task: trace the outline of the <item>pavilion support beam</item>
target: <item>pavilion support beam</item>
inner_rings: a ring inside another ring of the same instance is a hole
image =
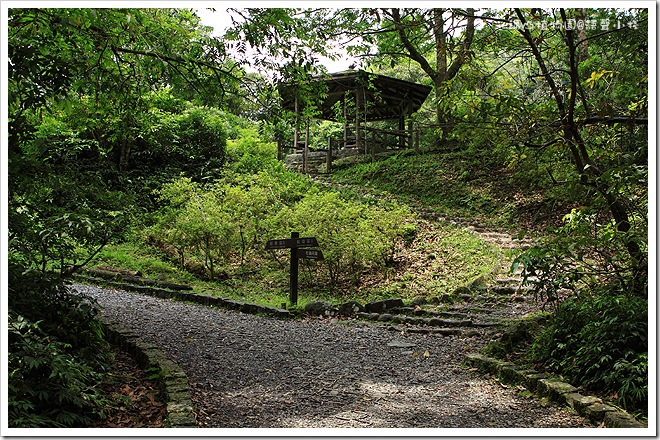
[[[355,128],[356,146],[358,150],[360,149],[362,144],[361,141],[360,118],[360,109],[362,104],[362,100],[361,87],[357,87],[355,94]]]
[[[408,128],[407,132],[408,148],[411,149],[413,148],[413,121],[411,117],[413,113],[412,103],[408,102],[406,106],[406,116],[408,119]]]
[[[294,109],[295,113],[294,130],[294,138],[293,153],[295,154],[298,147],[299,137],[299,117],[300,119],[299,110],[299,106],[297,96],[294,99]]]
[[[398,127],[399,133],[400,133],[398,137],[399,141],[399,149],[403,149],[403,148],[405,144],[405,134],[404,136],[405,130],[405,112],[399,116],[399,123]]]
[[[343,136],[343,147],[346,148],[348,143],[349,130],[348,117],[348,112],[347,99],[344,99],[343,104],[344,129]]]
[[[303,161],[303,173],[306,174],[308,173],[308,162],[309,140],[309,128],[310,124],[309,119],[306,119],[305,124],[305,138],[304,142]]]

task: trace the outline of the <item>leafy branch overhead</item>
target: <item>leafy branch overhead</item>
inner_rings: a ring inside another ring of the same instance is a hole
[[[228,58],[222,41],[211,36],[210,29],[201,27],[199,19],[190,9],[35,9],[12,9],[9,19],[9,62],[10,105],[33,107],[50,104],[49,100],[56,97],[63,98],[68,91],[98,95],[110,93],[129,96],[137,91],[152,90],[168,84],[188,98],[219,104],[227,93],[235,90],[235,81],[242,75],[235,62]],[[42,92],[34,93],[38,84]]]

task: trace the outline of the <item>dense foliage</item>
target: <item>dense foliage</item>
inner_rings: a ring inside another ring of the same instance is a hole
[[[561,303],[546,328],[535,343],[532,350],[533,358],[566,377],[572,383],[578,383],[589,389],[596,390],[607,390],[618,404],[630,410],[646,412],[648,407],[648,314],[646,301],[637,297],[606,291],[594,296],[573,297]]]
[[[321,264],[326,268],[328,282],[333,285],[348,277],[358,280],[362,269],[383,267],[390,262],[398,240],[407,234],[414,233],[414,225],[407,222],[411,214],[402,207],[373,206],[344,198],[337,192],[321,192],[306,178],[286,170],[274,157],[274,145],[261,142],[253,131],[243,130],[239,141],[231,142],[229,169],[224,178],[208,185],[202,185],[184,177],[163,185],[157,192],[159,199],[165,205],[157,216],[158,221],[148,232],[148,242],[175,248],[180,267],[196,267],[195,261],[202,264],[210,280],[217,279],[219,267],[245,263],[247,258],[263,258],[265,254],[263,247],[268,237],[288,237],[291,231],[297,231],[305,236],[315,236],[323,245],[324,259]]]
[[[108,346],[104,339],[101,326],[95,319],[97,310],[93,299],[72,292],[59,282],[44,278],[40,273],[33,271],[24,272],[21,265],[11,261],[9,267],[8,371],[8,387],[10,393],[8,403],[9,423],[11,427],[83,427],[103,414],[107,398],[96,388],[104,373],[109,367]]]

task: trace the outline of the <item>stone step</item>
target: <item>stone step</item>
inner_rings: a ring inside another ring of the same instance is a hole
[[[426,308],[408,307],[400,307],[402,308],[392,309],[390,313],[394,313],[408,315],[434,317],[440,317],[460,319],[464,319],[470,317],[464,313],[443,311],[434,310]]]
[[[414,334],[421,334],[436,335],[447,336],[460,335],[466,337],[476,336],[480,334],[480,331],[475,329],[453,328],[438,328],[422,327],[418,328],[412,327],[403,328],[392,325],[388,325],[385,329],[396,333],[402,332]]]
[[[522,278],[516,277],[512,277],[508,278],[499,278],[494,281],[496,284],[500,285],[504,285],[519,284],[522,282]]]
[[[359,312],[354,315],[359,318],[376,321],[402,323],[414,325],[421,325],[435,327],[469,327],[473,324],[471,319],[444,319],[435,317],[433,318],[425,318],[407,315],[384,313],[373,313]]]

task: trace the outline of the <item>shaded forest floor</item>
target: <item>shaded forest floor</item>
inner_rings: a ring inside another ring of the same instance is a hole
[[[165,415],[165,405],[161,400],[159,391],[154,382],[148,378],[145,372],[130,355],[122,351],[119,347],[111,346],[111,350],[114,356],[112,363],[112,370],[108,375],[107,381],[101,385],[102,389],[111,398],[111,404],[106,410],[106,418],[95,423],[90,427],[97,428],[156,428],[163,427],[163,419]]]

